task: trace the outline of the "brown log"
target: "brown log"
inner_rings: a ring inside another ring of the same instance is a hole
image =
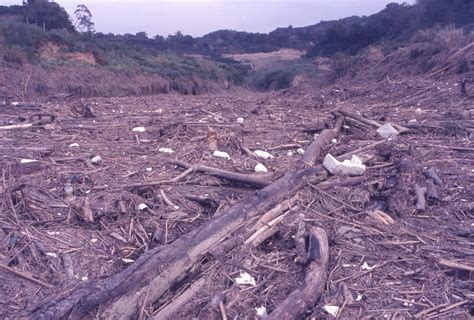
[[[416,209],[419,211],[424,211],[426,208],[426,201],[425,197],[427,190],[427,188],[416,185],[415,187],[416,199],[417,197],[416,205]]]
[[[333,129],[327,129],[323,130],[319,136],[312,142],[301,159],[301,162],[307,167],[314,166],[317,160],[333,139],[338,136],[342,127],[344,119],[343,117],[339,117]]]
[[[317,227],[313,227],[310,232],[310,236],[313,239],[317,239],[318,245],[315,245],[311,250],[317,250],[307,271],[304,284],[299,288],[292,292],[268,317],[269,320],[290,319],[299,319],[306,310],[314,304],[316,303],[324,289],[327,278],[327,273],[329,257],[329,250],[327,234],[323,229]]]
[[[343,110],[338,110],[338,112],[346,117],[356,120],[362,123],[366,124],[375,128],[378,128],[382,126],[382,124],[374,120],[366,118],[357,114]],[[402,126],[397,124],[391,123],[392,126],[400,133],[404,133],[410,131],[408,128]]]

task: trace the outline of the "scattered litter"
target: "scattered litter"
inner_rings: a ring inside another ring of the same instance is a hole
[[[265,159],[273,159],[273,155],[272,155],[269,153],[265,151],[260,150],[256,150],[255,152],[254,150],[254,154],[258,157]]]
[[[174,153],[174,150],[170,149],[172,148],[168,148],[162,147],[164,148],[160,148],[159,151],[159,152],[171,154]]]
[[[125,263],[132,263],[135,261],[131,259],[122,258],[122,261]]]
[[[85,276],[81,278],[82,281],[86,281],[89,279],[87,278],[89,277]]]
[[[390,124],[388,122],[377,129],[377,133],[383,138],[386,139],[390,139],[398,135],[398,131]]]
[[[337,143],[338,140],[334,138],[335,139],[333,139],[330,141],[334,144]]]
[[[89,241],[91,242],[89,243],[94,244],[98,242],[98,239],[94,238]]]
[[[240,285],[249,285],[256,286],[256,280],[251,275],[246,272],[241,272],[239,277],[235,279],[236,283]]]
[[[244,123],[244,118],[240,117],[237,118],[237,123],[242,124]]]
[[[415,110],[415,114],[417,115],[421,115],[425,112],[420,108],[418,108]]]
[[[361,267],[361,270],[370,271],[374,269],[375,269],[375,265],[376,266],[375,264],[373,267],[370,267],[366,261],[365,261]]]
[[[353,155],[351,160],[345,160],[342,162],[339,161],[330,154],[327,154],[324,160],[323,165],[331,174],[336,175],[340,175],[357,176],[364,175],[366,168],[366,166],[362,164],[362,162],[357,156]]]
[[[362,300],[363,299],[363,295],[362,295],[358,293],[356,298],[356,302],[357,300],[358,302]]]
[[[19,102],[15,102],[17,101],[13,102],[12,101],[11,105],[15,106],[19,105]]]
[[[51,252],[47,252],[46,255],[47,256],[51,257],[56,258],[58,257],[56,253]]]
[[[298,150],[297,148],[297,153],[301,155],[304,155],[305,154],[305,150],[301,148],[299,148]]]
[[[327,305],[323,307],[324,311],[329,314],[333,316],[334,317],[336,317],[338,313],[340,308],[337,306]]]
[[[149,208],[145,203],[142,203],[138,205],[138,209],[142,211],[145,210]]]
[[[146,171],[150,172],[154,170],[150,167],[145,169],[147,170]]]
[[[263,164],[259,163],[255,166],[255,172],[260,173],[268,173],[268,170]]]
[[[410,301],[412,302],[405,301],[403,304],[403,306],[412,307],[413,306],[413,302],[416,302],[413,300]]]
[[[213,154],[215,157],[222,158],[229,160],[231,159],[230,155],[228,153],[216,150],[216,151],[213,152]]]
[[[48,231],[46,233],[51,236],[60,235],[60,232],[56,232]]]
[[[94,157],[89,161],[93,164],[100,164],[98,163],[102,162],[102,158],[98,155]]]
[[[78,148],[79,146],[79,144],[77,143],[73,143],[68,146],[71,148]]]
[[[20,162],[22,164],[26,164],[38,162],[38,160],[30,159],[21,159]]]
[[[293,157],[294,155],[295,154],[291,151],[290,150],[287,154],[288,157]]]
[[[136,127],[131,130],[134,132],[146,132],[146,128],[144,127]]]
[[[255,308],[257,317],[262,318],[266,318],[268,315],[266,308],[263,306],[259,307],[257,307]]]

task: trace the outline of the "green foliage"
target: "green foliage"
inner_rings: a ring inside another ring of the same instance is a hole
[[[245,83],[252,88],[261,91],[268,91],[285,89],[290,87],[296,75],[303,72],[302,67],[304,62],[300,61],[280,61],[259,70],[252,71],[248,76]]]
[[[64,29],[74,33],[75,30],[70,20],[67,11],[58,4],[54,2],[42,1],[36,1],[29,1],[26,6],[26,10],[25,21],[28,23],[32,23],[42,27],[47,30],[58,29]]]

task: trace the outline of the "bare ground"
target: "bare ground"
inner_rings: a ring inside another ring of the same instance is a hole
[[[256,164],[261,161],[275,178],[295,167],[300,157],[296,149],[306,147],[313,139],[313,134],[334,122],[334,112],[338,109],[348,110],[380,122],[390,122],[408,127],[411,131],[390,141],[382,141],[373,128],[347,118],[342,134],[330,148],[331,154],[338,155],[381,141],[379,145],[361,152],[369,157],[364,181],[354,186],[325,188],[321,185],[307,185],[298,192],[296,204],[278,225],[276,233],[256,247],[240,246],[220,255],[205,254],[190,272],[157,301],[148,301],[142,309],[141,318],[149,318],[178,297],[197,279],[206,279],[201,289],[179,308],[174,317],[178,319],[221,319],[223,310],[230,319],[255,319],[257,307],[265,307],[269,314],[304,280],[306,265],[300,262],[296,235],[301,225],[322,227],[329,235],[330,260],[328,277],[322,297],[304,314],[307,319],[335,318],[322,310],[327,305],[340,306],[339,319],[409,319],[413,318],[470,319],[474,315],[473,288],[474,181],[473,98],[462,95],[456,77],[446,77],[441,80],[415,78],[367,83],[342,83],[318,90],[304,86],[277,93],[256,93],[237,90],[223,94],[195,96],[163,95],[126,98],[103,98],[86,100],[96,117],[82,117],[75,102],[64,101],[44,104],[40,107],[0,106],[2,126],[34,122],[34,127],[0,131],[1,166],[2,170],[0,228],[0,317],[7,319],[26,317],[32,310],[60,297],[66,297],[77,288],[120,272],[151,248],[168,245],[186,233],[207,222],[255,190],[199,173],[194,173],[181,182],[155,187],[137,185],[176,177],[184,171],[169,161],[179,160],[242,173],[253,173]],[[231,161],[213,157],[210,148],[209,127],[217,133],[217,149],[231,154]],[[427,188],[426,210],[416,210],[416,186]],[[245,153],[244,148],[267,150],[275,157],[270,160],[257,159]],[[237,285],[234,280],[243,270],[254,277],[257,285]],[[425,174],[430,169],[437,173],[441,182]],[[146,127],[146,132],[132,132],[135,127]],[[160,148],[171,148],[174,154],[160,152]],[[33,159],[37,162],[23,164],[20,159]],[[101,156],[99,163],[91,164],[91,158]],[[237,123],[238,116],[245,118],[243,126]],[[215,301],[223,296],[223,309]]]

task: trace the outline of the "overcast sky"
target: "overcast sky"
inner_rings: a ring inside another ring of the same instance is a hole
[[[93,14],[93,19],[97,31],[106,33],[110,32],[118,34],[146,31],[150,38],[158,34],[165,36],[172,34],[179,30],[184,34],[189,34],[193,36],[200,36],[213,31],[225,29],[254,32],[269,32],[279,27],[312,25],[322,20],[332,20],[354,15],[368,15],[378,12],[391,2],[403,3],[403,0],[261,0],[254,1],[246,0],[178,0],[170,1],[156,0],[120,1],[104,0],[55,0],[73,16],[73,12],[78,4],[85,4]],[[22,0],[0,0],[1,5],[21,4]]]

